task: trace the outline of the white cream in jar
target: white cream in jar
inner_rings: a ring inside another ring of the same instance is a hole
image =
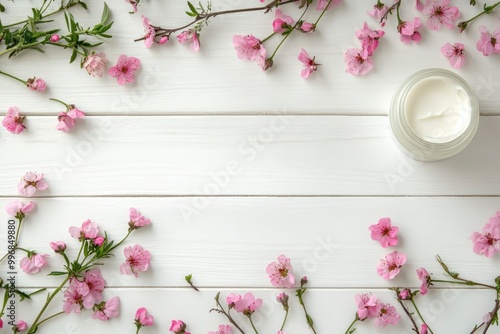
[[[478,103],[472,91],[468,85],[462,78],[450,71],[439,69],[428,69],[416,73],[405,81],[393,98],[389,115],[391,125],[396,141],[404,152],[416,159],[429,161],[447,158],[461,151],[472,139],[477,128],[479,117]]]

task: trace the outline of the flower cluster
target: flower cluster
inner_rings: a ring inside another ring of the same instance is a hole
[[[498,211],[495,216],[491,217],[488,222],[483,227],[482,233],[477,232],[473,232],[471,238],[474,244],[473,251],[478,254],[483,254],[487,257],[491,257],[495,254],[500,252],[500,211]]]
[[[360,75],[365,74],[372,69],[373,65],[372,58],[373,53],[378,46],[380,38],[385,35],[384,31],[371,29],[365,21],[363,28],[356,32],[356,36],[361,44],[361,48],[349,48],[344,54],[344,59],[346,63],[346,71],[351,74],[356,75]]]

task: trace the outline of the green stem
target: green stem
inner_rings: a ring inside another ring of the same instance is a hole
[[[250,313],[248,316],[248,317],[250,321],[252,327],[255,333],[256,334],[258,334],[258,332],[254,324]]]
[[[283,319],[282,325],[280,329],[280,331],[283,331],[285,324],[286,323],[289,311],[290,310],[286,309],[285,314],[284,321]]]
[[[44,18],[49,17],[58,13],[64,10],[66,10],[78,4],[79,2],[80,1],[73,2],[73,0],[70,0],[66,6],[62,6],[58,9],[46,15],[42,16],[42,18]],[[29,21],[28,20],[29,19],[24,20],[13,23],[6,25],[3,26],[3,28],[8,28],[16,26],[21,24],[25,24]],[[47,8],[43,9],[43,4],[41,10],[42,14],[48,9],[48,5]]]
[[[328,9],[328,8],[330,5],[332,1],[333,0],[329,0],[328,4],[326,6],[321,13],[314,24],[314,26],[318,26],[317,25],[325,13]]]
[[[15,76],[2,71],[0,71],[0,74],[4,75],[20,82],[24,84],[25,85],[27,84],[26,81],[23,80],[17,77],[15,77]],[[4,52],[0,52],[0,57],[3,53]]]
[[[29,331],[28,330],[28,334],[33,334],[37,331],[38,327],[41,323],[39,323],[39,321],[45,311],[55,296],[59,293],[66,283],[70,280],[71,276],[72,275],[68,275],[60,285],[48,296],[47,300],[35,319],[32,324]]]
[[[17,229],[15,238],[14,243],[14,248],[11,250],[14,251],[17,249],[18,249],[18,243],[20,232],[19,232],[20,230],[23,219],[24,218],[18,218],[19,222],[18,228]],[[0,259],[0,263],[12,252],[10,251],[9,251]],[[4,74],[11,77],[21,81],[21,80],[17,78],[0,71],[1,74]]]
[[[299,303],[302,305],[304,313],[306,317],[306,321],[309,326],[313,332],[315,334],[317,334],[315,329],[313,325],[312,319],[309,314],[307,310],[306,306],[302,297],[302,295],[305,291],[306,290],[301,288],[303,292],[299,292],[297,295],[299,299]]]
[[[454,278],[458,281],[442,280],[431,279],[431,283],[435,282],[442,283],[448,283],[464,285],[471,286],[481,286],[492,289],[496,289],[496,287],[494,286],[489,285],[472,281],[467,280],[460,278],[456,277],[458,278]]]
[[[434,334],[432,330],[429,326],[427,322],[424,319],[412,297],[410,300],[414,307],[418,315],[422,322],[423,323],[427,325],[427,327],[428,331],[432,334]]]
[[[401,299],[400,299],[398,295],[396,299],[400,305],[403,309],[406,315],[407,315],[411,322],[414,328],[413,329],[417,334],[419,333],[419,329],[417,324],[414,319],[412,315],[409,311],[405,306]],[[396,293],[397,295],[397,290]]]
[[[485,6],[485,10],[476,15],[470,19],[463,22],[460,24],[464,24],[467,25],[472,21],[485,14],[490,14],[494,8],[498,6],[500,3],[500,1],[495,4],[491,6]]]
[[[66,312],[63,311],[59,312],[48,317],[42,320],[38,323],[38,326],[45,322],[49,320],[65,313]]]
[[[347,329],[345,333],[346,334],[352,333],[350,331],[352,327],[353,329],[354,324],[359,320],[359,318],[356,312],[354,320],[352,321],[350,325]]]

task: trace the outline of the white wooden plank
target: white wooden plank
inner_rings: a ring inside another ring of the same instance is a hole
[[[354,35],[366,20],[374,29],[379,25],[365,13],[373,3],[358,1],[344,1],[343,5],[327,13],[315,34],[290,37],[275,58],[275,66],[267,73],[263,73],[256,64],[238,59],[232,45],[232,35],[237,34],[254,34],[261,38],[269,35],[274,15],[250,14],[218,17],[202,32],[200,53],[193,53],[187,45],[180,45],[174,37],[165,45],[146,50],[142,42],[132,42],[143,34],[141,14],[150,17],[153,23],[164,26],[184,24],[189,19],[184,13],[187,8],[185,2],[159,3],[143,3],[138,14],[128,16],[129,4],[120,1],[109,3],[113,14],[114,26],[111,31],[113,38],[99,49],[107,53],[111,63],[115,63],[120,54],[139,57],[144,67],[138,73],[136,85],[120,88],[113,78],[91,78],[77,64],[67,65],[69,51],[48,49],[46,54],[34,52],[12,60],[2,59],[3,66],[22,78],[36,76],[46,78],[50,89],[44,94],[33,93],[4,77],[0,77],[1,97],[0,110],[3,114],[9,106],[17,105],[27,114],[57,114],[59,106],[47,98],[54,97],[79,105],[86,111],[93,114],[110,113],[117,114],[140,113],[166,114],[181,113],[263,113],[274,112],[309,113],[386,114],[393,94],[406,77],[419,69],[431,67],[451,68],[439,50],[445,42],[461,42],[466,45],[466,65],[457,72],[467,80],[478,96],[483,113],[498,113],[500,78],[496,70],[500,64],[500,57],[485,57],[474,48],[479,36],[478,26],[485,25],[492,31],[498,26],[495,15],[483,17],[463,34],[443,28],[439,33],[422,28],[423,40],[419,45],[404,45],[399,40],[394,16],[384,28],[386,32],[374,57],[375,69],[362,79],[346,73],[343,55],[345,49],[360,46]],[[301,63],[296,59],[302,46],[322,64],[319,72],[306,81],[300,78]],[[89,15],[79,10],[77,16],[83,26],[92,26],[100,17],[101,6],[91,6]],[[241,0],[237,1],[214,1],[213,10],[261,5]],[[9,9],[26,5],[7,2],[7,12],[13,20],[25,17],[27,8],[13,12]],[[464,13],[459,20],[474,16],[480,9],[463,3],[458,6]],[[412,4],[403,7],[403,18],[410,19],[419,15]],[[270,54],[279,39],[273,39],[268,47]],[[314,20],[317,14],[315,10],[306,19]],[[288,6],[284,13],[296,12]]]
[[[500,119],[492,116],[482,118],[475,139],[463,152],[452,158],[434,163],[419,163],[408,158],[399,151],[392,141],[386,117],[308,116],[182,117],[90,117],[83,119],[73,133],[65,134],[55,130],[56,117],[31,116],[27,121],[28,131],[18,136],[3,131],[0,153],[6,159],[0,171],[0,195],[16,196],[18,180],[28,171],[44,172],[51,188],[40,195],[63,196],[92,195],[499,195],[500,177],[496,167],[500,162],[495,143],[500,141],[498,130]]]
[[[470,236],[473,231],[479,231],[500,207],[498,198],[247,198],[62,198],[36,199],[37,209],[23,224],[21,245],[26,248],[50,254],[49,267],[41,274],[29,276],[19,271],[17,280],[20,286],[55,286],[59,280],[46,277],[44,273],[62,268],[62,261],[49,247],[49,241],[67,241],[69,254],[76,256],[79,243],[68,235],[69,226],[80,226],[87,218],[92,220],[115,241],[126,235],[129,207],[136,207],[153,222],[150,227],[134,232],[125,245],[140,244],[152,253],[151,269],[138,279],[120,274],[119,267],[124,260],[122,246],[102,269],[109,285],[119,287],[135,286],[166,287],[186,286],[185,275],[193,274],[194,282],[202,287],[270,287],[265,267],[282,253],[290,257],[297,277],[308,276],[313,287],[359,287],[380,288],[397,285],[417,287],[419,283],[415,270],[423,266],[440,278],[446,277],[434,257],[438,253],[453,270],[470,279],[491,283],[498,274],[499,257],[487,258],[473,253]],[[394,225],[399,226],[401,242],[397,247],[385,249],[370,239],[369,225],[377,223],[381,217],[390,217]],[[395,250],[406,253],[409,259],[401,275],[393,281],[385,281],[375,273],[380,258]],[[0,216],[3,227],[0,231],[0,243],[2,251],[6,251],[7,215],[2,209]],[[7,200],[1,199],[0,207],[5,207]],[[187,210],[194,211],[191,216],[184,215]],[[19,250],[17,262],[23,254]]]
[[[37,333],[72,333],[76,334],[92,332],[100,333],[109,332],[135,332],[133,321],[136,310],[140,307],[146,307],[155,318],[155,325],[151,327],[142,327],[141,333],[167,332],[172,320],[182,320],[188,325],[187,330],[193,333],[205,333],[216,330],[219,324],[228,324],[224,317],[208,310],[215,306],[214,297],[217,292],[221,292],[221,303],[229,292],[240,293],[252,292],[264,301],[263,307],[252,316],[259,333],[275,333],[280,328],[284,314],[281,305],[276,302],[275,297],[282,290],[270,289],[235,290],[231,289],[204,289],[200,292],[183,289],[105,289],[105,297],[120,296],[121,310],[119,317],[106,322],[90,318],[90,313],[85,310],[79,315],[73,314],[60,316],[42,325]],[[483,290],[454,290],[435,290],[423,297],[417,297],[416,301],[422,314],[435,333],[469,333],[476,324],[480,323],[483,315],[493,307],[491,292]],[[353,297],[358,293],[374,293],[383,302],[395,304],[393,293],[387,290],[328,290],[309,289],[304,296],[307,308],[314,321],[317,333],[344,333],[353,319],[356,309]],[[292,291],[288,291],[290,298],[290,313],[284,331],[291,334],[311,333],[306,324],[303,312]],[[402,317],[398,325],[378,329],[372,320],[357,323],[357,333],[413,333],[410,322],[398,304],[397,310]],[[30,302],[22,302],[18,311],[19,317],[31,323],[44,298],[42,294]],[[248,323],[247,318],[234,314],[245,333],[254,333]],[[61,301],[56,299],[54,305],[47,312],[47,316],[61,310]],[[488,333],[500,333],[498,326],[492,326]]]

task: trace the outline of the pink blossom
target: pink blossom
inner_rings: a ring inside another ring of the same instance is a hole
[[[27,323],[25,321],[21,320],[19,320],[15,326],[14,333],[18,332],[22,332],[25,331],[28,327]]]
[[[99,231],[97,224],[96,224],[89,219],[84,222],[83,222],[81,227],[80,228],[73,226],[69,227],[69,232],[72,237],[81,241],[85,239],[93,239],[98,236],[97,235]]]
[[[65,112],[60,112],[58,115],[58,122],[56,126],[56,129],[60,131],[67,132],[71,130],[71,129],[75,127],[75,121],[76,119],[85,117],[85,113],[77,108],[74,104],[68,106],[68,110]]]
[[[385,32],[380,30],[372,30],[365,21],[363,28],[356,32],[356,36],[361,43],[363,49],[367,51],[368,56],[372,55],[374,50],[378,47],[379,39],[384,36]]]
[[[351,48],[347,49],[344,55],[344,60],[346,64],[346,72],[356,76],[359,75],[363,75],[370,71],[373,67],[373,64],[370,56],[369,56],[367,51],[362,49]]]
[[[82,64],[82,66],[88,73],[94,77],[99,76],[97,77],[101,77],[104,72],[105,71],[108,60],[103,52],[102,52],[97,53],[93,52],[85,58]]]
[[[92,241],[94,245],[98,247],[102,246],[105,240],[105,238],[101,236],[96,236],[98,237],[95,237]]]
[[[420,332],[419,334],[428,334],[428,325],[424,323],[424,324],[421,325]]]
[[[421,0],[416,0],[415,8],[419,11],[422,12],[425,6],[424,5]]]
[[[450,6],[450,0],[428,0],[422,10],[422,14],[430,16],[427,22],[427,27],[432,30],[439,30],[443,24],[450,29],[454,27],[455,20],[459,17],[460,13],[456,6]]]
[[[237,302],[241,300],[241,295],[232,293],[231,293],[226,297],[226,301],[227,303],[229,308],[233,308]]]
[[[281,292],[281,293],[277,295],[276,300],[282,305],[285,310],[288,310],[289,306],[288,301],[289,301],[289,297],[285,292]]]
[[[18,191],[21,196],[28,197],[32,197],[37,190],[43,190],[48,188],[47,184],[44,180],[44,174],[40,173],[26,172],[22,180],[18,185]]]
[[[172,322],[169,330],[177,334],[186,334],[189,332],[185,332],[186,326],[186,324],[181,320],[172,320]]]
[[[130,219],[128,224],[129,226],[129,230],[132,230],[140,228],[149,225],[151,221],[147,218],[140,214],[140,212],[135,208],[129,208],[129,215]]]
[[[150,264],[150,260],[151,256],[149,251],[143,249],[143,247],[136,243],[133,247],[129,246],[124,248],[124,253],[126,260],[121,266],[120,269],[121,273],[129,275],[132,274],[136,277],[138,277],[140,271],[146,271]]]
[[[464,45],[460,43],[454,43],[453,45],[449,43],[447,43],[441,47],[441,52],[444,56],[448,58],[450,64],[453,68],[458,69],[463,65],[465,59],[464,52]]]
[[[199,32],[194,29],[190,29],[185,31],[184,31],[177,36],[178,41],[181,43],[191,43],[191,49],[197,53],[200,49]]]
[[[369,16],[370,16],[376,19],[381,19],[387,14],[388,8],[383,4],[377,4],[373,6],[373,9],[367,12]]]
[[[398,31],[400,34],[400,39],[403,43],[408,44],[410,44],[413,40],[413,42],[418,43],[421,39],[421,34],[417,31],[420,27],[421,26],[421,22],[420,18],[416,17],[415,17],[413,21],[407,22],[409,21],[404,21],[398,25]]]
[[[425,268],[420,268],[416,270],[418,278],[421,281],[420,292],[421,295],[426,295],[428,291],[428,286],[429,288],[431,278],[430,275]]]
[[[308,78],[311,74],[317,70],[319,63],[318,65],[315,61],[315,56],[311,59],[307,52],[302,48],[300,53],[298,57],[299,61],[301,61],[304,67],[301,72],[301,77],[304,79]]]
[[[473,232],[471,237],[474,244],[473,251],[477,254],[483,254],[487,257],[492,257],[495,253],[500,252],[500,220],[497,215],[497,217],[491,217],[488,223],[484,225],[482,233],[477,232]]]
[[[165,35],[163,36],[161,36],[159,42],[158,40],[158,44],[165,44],[169,39],[169,37]]]
[[[59,241],[55,242],[51,242],[49,243],[50,247],[54,250],[55,253],[62,253],[66,250],[67,246],[63,241]]]
[[[119,58],[116,65],[111,67],[108,71],[108,74],[112,77],[117,78],[118,84],[123,85],[127,83],[132,83],[134,80],[134,72],[140,68],[140,63],[141,63],[139,59],[134,57],[128,57],[122,53]]]
[[[90,309],[95,304],[101,302],[103,298],[102,293],[104,290],[106,282],[101,273],[99,269],[93,269],[86,271],[83,278],[83,282],[87,285],[88,289],[88,294],[91,297],[87,297],[83,304],[86,308]]]
[[[498,28],[491,35],[485,26],[480,26],[479,29],[481,33],[480,40],[476,43],[476,47],[478,51],[482,52],[484,56],[488,56],[494,53],[500,52],[500,27]]]
[[[39,254],[35,252],[28,252],[28,253],[27,257],[22,258],[20,262],[20,267],[25,273],[30,274],[34,274],[39,272],[43,267],[47,265],[47,262],[45,258],[46,257],[50,255],[46,254]]]
[[[263,302],[261,298],[255,299],[255,298],[253,294],[249,292],[244,295],[241,299],[236,302],[235,301],[234,309],[238,312],[240,312],[246,315],[250,315],[254,313],[256,309],[257,309],[261,306]]]
[[[145,32],[144,39],[144,43],[147,48],[150,48],[155,40],[156,32],[155,28],[151,26],[150,21],[148,18],[143,15],[142,16],[142,21]]]
[[[4,320],[0,319],[0,329],[3,328],[3,321]]]
[[[269,276],[272,285],[276,287],[293,288],[295,281],[293,273],[293,268],[290,262],[290,259],[284,255],[280,255],[278,258],[278,262],[273,261],[266,267],[266,272]]]
[[[133,0],[124,0],[132,6],[133,13],[136,13],[137,11],[137,2]]]
[[[341,0],[331,0],[331,3],[328,5],[328,4],[330,0],[319,0],[316,9],[319,10],[327,10],[334,6],[335,6],[341,3],[343,1]],[[326,7],[328,6],[328,8]]]
[[[49,40],[51,41],[49,42],[55,43],[59,42],[60,38],[60,36],[56,34],[55,34],[51,36]]]
[[[382,303],[380,306],[380,311],[378,316],[377,317],[375,322],[377,326],[381,327],[385,327],[388,325],[395,325],[399,322],[400,318],[400,316],[397,312],[396,308],[390,304]]]
[[[400,291],[398,295],[399,299],[404,300],[408,300],[412,298],[412,294],[410,290],[407,288],[405,288],[401,291]]]
[[[19,134],[24,131],[26,127],[23,123],[25,119],[25,116],[21,116],[20,113],[19,109],[16,107],[10,107],[7,111],[7,115],[3,118],[2,124],[8,131],[14,134]]]
[[[145,307],[141,307],[136,311],[135,318],[135,322],[137,326],[152,326],[154,323],[154,317],[148,313],[147,309]]]
[[[219,331],[211,331],[207,333],[209,334],[228,334],[232,333],[232,327],[229,325],[219,325],[218,330]]]
[[[300,21],[300,25],[299,23],[298,28],[301,32],[307,33],[315,31],[316,25],[312,23],[304,21]]]
[[[117,296],[111,298],[105,302],[102,302],[94,306],[95,311],[92,317],[95,318],[105,321],[109,320],[109,319],[117,317],[119,315],[120,303],[120,298]]]
[[[492,318],[492,314],[491,312],[487,312],[483,317],[482,319],[484,323],[486,323],[490,322]]]
[[[407,258],[405,254],[395,251],[386,255],[384,259],[381,259],[379,264],[377,267],[377,274],[387,280],[392,279],[398,275],[402,267],[406,262]]]
[[[384,248],[390,246],[394,246],[398,244],[398,238],[397,234],[400,228],[391,225],[391,221],[390,218],[380,218],[378,224],[372,225],[368,228],[371,232],[371,236],[372,240],[379,241],[380,245]]]
[[[40,78],[33,77],[33,78],[28,79],[26,82],[27,87],[31,90],[34,91],[44,91],[46,88],[46,84],[44,80]]]
[[[237,52],[238,59],[246,59],[252,61],[257,61],[258,65],[263,69],[265,69],[266,63],[266,50],[260,40],[255,37],[251,35],[241,36],[243,35],[233,35],[233,45]]]
[[[278,7],[275,12],[275,18],[272,24],[273,28],[273,31],[277,33],[282,33],[291,29],[295,23],[295,22],[292,17],[288,15],[284,15]]]
[[[6,210],[9,215],[18,219],[23,219],[26,215],[26,214],[31,212],[34,208],[35,206],[35,202],[31,201],[30,202],[26,204],[21,201],[17,200],[11,200],[7,205]]]
[[[79,313],[83,307],[83,304],[86,299],[85,297],[89,295],[89,290],[88,285],[82,282],[77,279],[73,279],[68,287],[64,293],[64,299],[63,308],[64,312],[68,314],[72,312]]]
[[[369,318],[374,318],[378,316],[380,311],[381,305],[378,300],[376,296],[367,294],[357,294],[355,297],[356,304],[358,309],[357,314],[360,320],[363,320]]]

